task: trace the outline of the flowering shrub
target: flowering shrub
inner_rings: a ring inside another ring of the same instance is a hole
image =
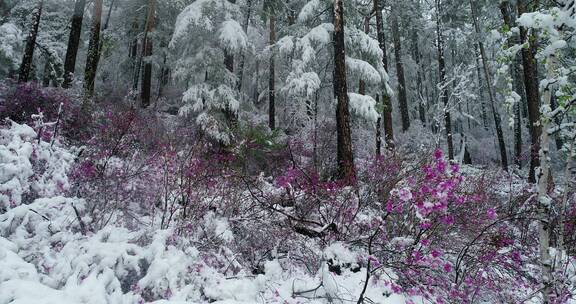
[[[499,215],[490,198],[485,196],[483,188],[492,186],[482,183],[473,176],[467,178],[461,174],[459,166],[447,162],[440,151],[435,151],[432,162],[423,166],[391,191],[391,197],[385,204],[383,212],[385,216],[381,225],[382,232],[380,240],[382,248],[375,248],[377,252],[385,253],[378,256],[385,266],[393,268],[401,276],[399,283],[406,292],[420,294],[436,303],[447,303],[458,299],[458,303],[471,303],[480,295],[490,298],[495,296],[511,302],[517,301],[517,297],[530,291],[535,287],[532,275],[525,272],[524,266],[527,259],[534,258],[535,248],[522,245],[515,236],[517,229],[512,222],[521,216],[515,213]],[[514,286],[514,291],[510,291],[510,286]]]
[[[40,282],[51,282],[46,294],[78,300],[92,289],[111,303],[165,300],[205,302],[228,300],[271,303],[297,303],[313,299],[321,303],[363,299],[381,303],[473,303],[498,299],[505,303],[517,303],[539,288],[536,269],[538,252],[531,223],[534,212],[534,197],[515,177],[499,178],[482,171],[448,162],[439,150],[417,160],[390,154],[374,159],[357,161],[359,170],[355,180],[333,180],[324,176],[325,168],[315,162],[311,145],[303,140],[280,144],[282,140],[261,130],[249,130],[245,141],[226,149],[199,138],[192,129],[176,124],[168,126],[160,117],[120,105],[108,105],[106,110],[93,113],[89,137],[80,149],[64,148],[58,138],[39,136],[37,130],[14,122],[2,129],[0,154],[7,168],[21,168],[7,171],[1,190],[0,241],[8,250],[0,249],[0,258],[10,256],[12,266],[37,269],[25,273],[36,288],[48,288]],[[5,283],[0,275],[0,287],[12,297],[26,297],[14,282],[23,278],[11,276]],[[557,303],[569,299],[571,289],[558,288]],[[49,119],[39,114],[34,121],[40,127]],[[567,236],[573,228],[573,220],[566,218]],[[19,255],[36,257],[32,262],[24,261]],[[562,272],[555,277],[568,278]]]
[[[0,119],[9,118],[19,123],[25,123],[31,126],[35,125],[33,116],[39,114],[43,115],[44,122],[54,122],[59,121],[59,132],[67,138],[77,140],[84,139],[88,136],[91,119],[89,111],[82,108],[79,102],[73,100],[62,90],[55,88],[43,88],[39,84],[32,82],[27,83],[8,83],[8,86],[0,92],[4,96],[0,96]],[[51,136],[52,130],[48,130],[46,136]]]
[[[291,166],[271,182],[260,178],[257,193],[250,193],[260,206],[281,217],[274,221],[277,225],[270,234],[282,235],[282,243],[275,249],[286,251],[289,256],[307,256],[297,261],[310,269],[321,263],[327,263],[331,272],[340,274],[344,271],[369,271],[369,276],[391,287],[393,292],[423,297],[434,303],[471,303],[480,297],[506,299],[506,302],[515,302],[538,288],[537,281],[528,265],[535,263],[536,253],[534,241],[519,237],[519,229],[525,229],[531,209],[531,201],[515,210],[492,204],[503,198],[488,194],[497,193],[494,182],[489,183],[483,176],[474,174],[467,176],[461,173],[459,166],[446,161],[440,151],[436,151],[430,161],[412,166],[394,158],[379,158],[360,167],[366,168],[358,174],[357,186],[351,187],[347,181],[322,181],[314,171]],[[310,240],[316,240],[320,248],[335,242],[348,242],[359,258],[358,263],[340,263],[318,256],[306,255],[300,248]],[[251,247],[252,252],[263,254],[271,249],[268,243]],[[272,229],[262,227],[261,233],[265,235]],[[515,197],[519,193],[509,193]]]

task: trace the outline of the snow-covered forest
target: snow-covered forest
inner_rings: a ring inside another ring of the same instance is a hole
[[[401,304],[576,304],[576,0],[0,0],[0,304],[127,304],[154,303]]]

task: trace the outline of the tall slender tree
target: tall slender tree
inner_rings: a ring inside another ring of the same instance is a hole
[[[354,178],[355,174],[350,125],[349,99],[347,85],[345,53],[344,13],[343,0],[334,0],[334,31],[333,35],[334,53],[334,81],[333,79],[334,93],[337,101],[336,112],[337,136],[337,149],[338,177],[343,178]]]
[[[22,61],[20,66],[19,77],[19,82],[26,82],[29,80],[29,76],[32,66],[38,31],[43,9],[44,1],[40,0],[34,10],[32,17],[32,21],[30,30],[26,39],[26,44]]]
[[[490,70],[488,64],[488,60],[484,46],[480,36],[481,35],[481,31],[478,18],[478,13],[475,0],[470,0],[471,9],[473,22],[478,41],[477,45],[478,45],[480,53],[484,74],[487,85],[486,89],[488,92],[491,110],[495,124],[497,139],[500,153],[501,165],[506,172],[508,169],[508,161],[505,141],[501,124],[501,119],[495,104],[495,98],[492,86],[490,84],[492,83],[490,75]]]
[[[402,125],[402,129],[404,132],[408,130],[410,126],[409,108],[407,98],[406,87],[406,83],[402,58],[402,48],[399,25],[398,18],[400,11],[398,2],[396,2],[392,5],[391,24],[394,47],[394,51],[398,84],[398,99]]]
[[[271,47],[270,54],[269,71],[268,94],[269,108],[268,110],[269,126],[272,131],[276,128],[275,115],[276,115],[275,110],[275,53],[273,45],[274,45],[276,39],[275,18],[274,14],[271,10],[269,13],[269,44]]]
[[[441,18],[440,11],[441,13],[441,0],[435,0],[436,10],[436,25],[437,45],[439,77],[439,80],[442,86],[440,94],[443,104],[443,108],[445,129],[448,151],[448,156],[450,160],[454,160],[454,152],[452,128],[448,91],[448,86],[446,83],[446,66],[444,50],[444,44],[442,31]]]
[[[524,76],[524,84],[528,109],[529,127],[531,139],[530,158],[529,182],[536,183],[536,177],[535,172],[536,168],[540,166],[539,152],[540,148],[540,136],[542,132],[540,124],[539,97],[540,99],[536,53],[536,36],[533,32],[529,33],[527,28],[520,27],[520,37],[522,43],[529,43],[528,47],[522,48],[522,60]],[[518,15],[529,12],[527,0],[517,0],[517,5]]]
[[[521,55],[516,53],[511,65],[511,76],[512,78],[514,91],[520,96],[520,100],[514,106],[514,162],[520,169],[522,166],[521,158],[522,154],[522,115],[521,110],[525,101],[525,93],[522,76],[520,71],[521,65]],[[510,29],[514,27],[514,16],[511,7],[510,1],[504,0],[499,5],[501,13],[502,14],[505,26]],[[508,47],[512,48],[514,46],[520,43],[518,35],[516,33],[512,33],[512,35],[508,41]]]
[[[143,54],[142,56],[145,62],[144,67],[142,82],[141,99],[141,107],[144,108],[148,107],[150,104],[151,94],[152,72],[152,65],[151,58],[153,50],[153,42],[151,38],[151,34],[154,29],[155,24],[156,4],[156,0],[149,0],[148,2],[146,27],[145,30],[143,44]]]
[[[241,56],[239,63],[238,72],[238,88],[239,92],[242,89],[244,77],[244,73],[246,61],[246,51],[244,51]],[[244,22],[242,26],[245,33],[247,33],[250,22],[252,12],[253,0],[247,0],[246,3],[246,12]]]
[[[376,154],[381,156],[381,147],[382,145],[380,127],[383,119],[384,127],[385,141],[387,149],[394,149],[394,135],[392,117],[392,107],[388,93],[384,87],[381,97],[383,110],[382,118],[379,117],[377,121],[376,144]],[[375,12],[376,22],[376,29],[379,46],[383,54],[382,60],[385,71],[388,72],[388,61],[385,36],[382,10],[384,5],[383,0],[373,0],[373,7]],[[377,95],[377,101],[379,99]]]
[[[97,71],[99,58],[98,51],[99,53],[101,20],[102,12],[103,0],[95,0],[93,9],[92,24],[90,39],[87,56],[84,80],[84,85],[85,95],[89,97],[93,96],[94,90],[95,79]]]
[[[62,84],[63,88],[69,88],[73,80],[75,69],[77,54],[79,48],[82,29],[82,25],[86,3],[86,0],[76,0],[73,15],[71,19],[71,28],[65,57],[64,68],[64,80]]]

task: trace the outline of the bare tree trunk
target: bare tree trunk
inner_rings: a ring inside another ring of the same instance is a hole
[[[548,117],[542,117],[541,122],[543,133],[541,131],[539,157],[541,162],[537,177],[538,189],[538,201],[539,235],[539,243],[540,259],[542,275],[542,285],[543,303],[549,304],[552,291],[552,260],[550,254],[550,211],[552,200],[548,194],[548,184],[551,172],[549,157],[549,147],[550,149],[549,136],[547,130],[550,122]],[[543,108],[549,108],[551,103],[552,93],[551,85],[554,81],[554,66],[556,59],[553,55],[549,55],[546,61],[548,84],[544,89],[543,98]]]
[[[412,31],[411,39],[412,49],[413,50],[412,55],[414,61],[416,65],[416,93],[418,105],[418,117],[424,127],[426,126],[426,111],[424,103],[423,84],[423,68],[421,67],[422,55],[420,51],[419,44],[419,36],[420,26],[417,26],[415,30]],[[420,0],[417,0],[413,2],[415,6],[414,9],[419,19],[421,15],[421,11]]]
[[[143,43],[143,57],[145,61],[144,66],[144,70],[142,82],[141,99],[141,108],[147,108],[150,104],[151,95],[152,73],[152,64],[150,61],[152,55],[153,49],[153,42],[150,36],[151,32],[154,30],[155,22],[155,7],[156,5],[155,0],[149,0],[148,5],[148,10],[145,33]]]
[[[394,149],[394,136],[392,120],[392,107],[388,93],[384,88],[382,96],[383,116],[385,140],[387,149]],[[382,12],[382,0],[373,0],[373,2],[376,18],[376,28],[379,45],[383,53],[383,64],[384,68],[388,73],[388,63],[386,46]],[[382,119],[379,117],[377,121],[376,144],[376,155],[381,155],[381,138],[380,127]]]
[[[406,85],[402,60],[402,51],[401,40],[398,21],[398,15],[399,13],[396,7],[399,4],[394,4],[393,7],[394,8],[391,14],[392,28],[393,41],[394,45],[394,49],[396,68],[396,72],[398,80],[398,99],[401,117],[402,129],[404,132],[408,130],[410,126],[410,122],[408,104],[407,100]]]
[[[71,29],[66,53],[65,57],[64,70],[64,81],[62,85],[65,88],[69,88],[73,80],[75,69],[77,54],[79,46],[82,29],[82,25],[86,0],[76,0],[75,5],[73,16],[71,20]]]
[[[43,87],[47,87],[50,85],[51,75],[51,67],[50,60],[49,56],[45,56],[47,57],[44,66],[42,78],[42,85]]]
[[[229,53],[227,50],[224,50],[224,64],[226,68],[230,73],[234,74],[234,55]],[[232,127],[236,124],[237,120],[237,114],[231,109],[230,108],[227,104],[224,110],[224,113],[229,124],[231,128]],[[237,0],[228,0],[229,3],[235,4]],[[235,87],[239,87],[238,86],[237,82]]]
[[[416,88],[416,92],[418,100],[418,110],[419,118],[423,126],[426,126],[426,111],[424,106],[422,89],[423,85],[422,74],[422,69],[420,66],[421,59],[421,55],[418,44],[418,32],[413,30],[412,36],[413,58],[415,62],[417,71]]]
[[[441,31],[440,16],[440,0],[436,0],[437,20],[436,19],[437,33],[437,45],[440,83],[441,83],[443,88],[440,93],[444,108],[444,115],[445,129],[448,151],[448,156],[450,160],[454,160],[454,151],[452,129],[452,125],[449,102],[449,98],[447,89],[446,78],[446,72],[443,40]]]
[[[166,52],[163,52],[163,60],[158,79],[158,85],[157,98],[160,98],[163,94],[164,87],[168,84],[170,77],[171,70],[170,69],[167,65],[167,56]],[[166,41],[162,40],[160,46],[163,49],[167,47],[167,45]]]
[[[521,64],[521,57],[518,53],[514,58],[511,69],[511,75],[513,82],[514,91],[520,95],[521,100],[514,105],[514,148],[514,163],[520,168],[522,168],[522,163],[521,159],[522,151],[522,114],[521,112],[522,106],[525,102],[526,98],[525,92],[522,81],[523,81],[520,70]],[[514,24],[512,12],[509,0],[505,0],[500,3],[500,8],[505,24],[510,28],[514,28]],[[508,42],[508,46],[512,47],[520,42],[516,34],[514,34]]]
[[[480,99],[481,111],[481,115],[483,126],[486,131],[488,130],[488,125],[486,107],[484,100],[482,74],[480,65],[480,61],[478,51],[479,47],[475,48],[476,67],[478,83],[478,95]]]
[[[86,64],[84,82],[84,88],[86,96],[89,97],[93,96],[95,79],[98,65],[100,38],[100,33],[102,10],[103,0],[94,0],[93,16],[93,20]]]
[[[245,67],[246,54],[244,51],[240,59],[238,70],[238,91],[241,91],[243,83],[244,65]],[[247,0],[247,12],[246,17],[244,21],[243,28],[244,32],[247,34],[249,25],[252,7],[252,0]]]
[[[32,65],[34,51],[36,44],[37,35],[43,8],[44,1],[40,0],[36,8],[33,13],[31,28],[26,39],[26,44],[22,61],[20,66],[19,77],[19,82],[26,82],[29,80],[29,76]]]
[[[345,50],[344,33],[344,27],[343,0],[335,0],[334,5],[334,75],[333,86],[334,84],[334,93],[337,100],[336,118],[337,128],[337,151],[338,173],[338,178],[349,178],[353,179],[355,176],[354,162],[352,146],[350,124],[349,101],[346,77]]]
[[[478,15],[477,8],[474,1],[470,0],[470,4],[471,8],[473,21],[478,40],[478,45],[480,52],[485,78],[487,84],[487,91],[488,91],[491,109],[495,125],[498,143],[500,152],[501,164],[502,168],[506,171],[508,170],[508,162],[505,142],[503,132],[501,125],[501,119],[495,105],[495,99],[491,84],[492,83],[485,50],[480,38],[481,33],[478,19]]]
[[[556,148],[557,150],[561,150],[564,144],[560,133],[558,133],[560,132],[556,133],[554,137],[555,139]],[[551,104],[551,110],[553,111],[557,109],[558,107],[558,103],[555,95],[552,95]],[[555,118],[555,123],[558,125],[562,124],[561,123],[561,119],[558,117]]]
[[[529,42],[530,46],[526,48],[522,48],[522,59],[524,75],[524,79],[528,109],[529,127],[531,138],[531,156],[529,176],[529,182],[536,183],[535,169],[540,166],[540,161],[539,157],[541,128],[539,124],[540,119],[539,102],[539,88],[537,66],[537,62],[535,56],[535,46],[536,37],[529,34],[526,28],[520,26],[520,35],[522,43]],[[517,0],[518,16],[528,12],[527,7],[526,0]]]
[[[269,113],[268,112],[269,120],[269,126],[271,130],[274,130],[276,126],[275,119],[275,52],[273,48],[271,48],[269,67]],[[276,37],[275,36],[275,16],[270,12],[269,21],[269,45],[272,46],[274,45]]]

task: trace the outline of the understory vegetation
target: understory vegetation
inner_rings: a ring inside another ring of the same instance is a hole
[[[56,303],[123,304],[133,303],[300,304],[308,303],[451,304],[499,303],[546,304],[576,303],[576,148],[576,3],[572,0],[547,1],[419,0],[173,0],[0,0],[0,304]]]

